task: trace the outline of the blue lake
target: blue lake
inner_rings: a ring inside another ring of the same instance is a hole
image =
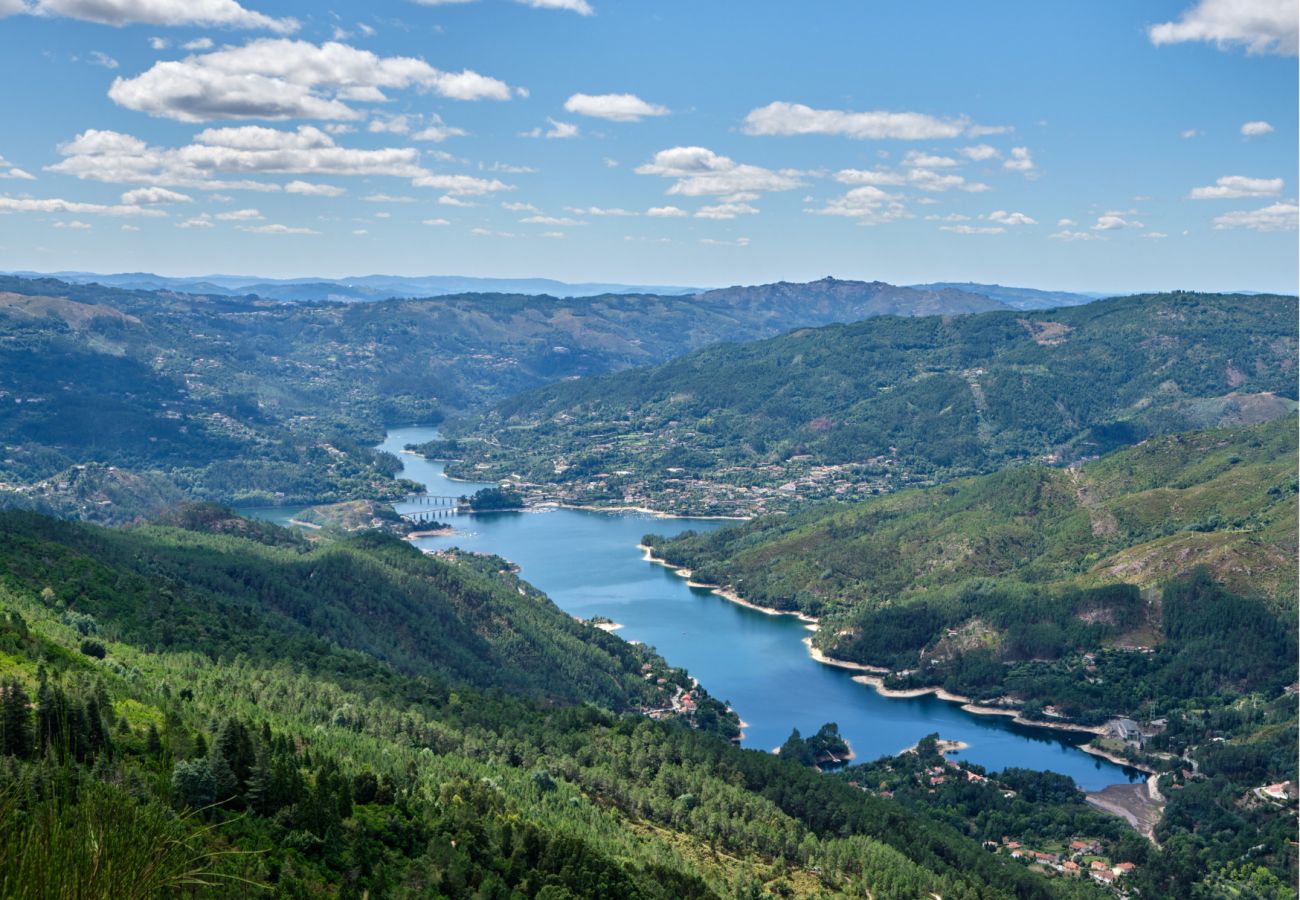
[[[668,569],[645,560],[637,545],[646,532],[667,534],[724,527],[724,522],[562,509],[452,516],[453,533],[416,541],[424,549],[451,547],[498,554],[520,565],[522,576],[545,592],[565,612],[584,618],[603,614],[624,626],[617,634],[652,646],[672,664],[686,668],[716,697],[728,701],[746,724],[743,745],[768,750],[780,745],[795,726],[806,735],[827,722],[836,722],[860,761],[898,752],[931,732],[970,745],[957,756],[995,770],[1011,766],[1050,770],[1070,776],[1086,791],[1136,779],[1141,775],[1077,749],[1080,736],[1016,725],[1005,717],[973,715],[934,697],[889,699],[852,680],[852,673],[815,662],[802,642],[809,630],[793,617],[768,615],[727,601],[704,589],[692,588]],[[430,494],[467,494],[485,486],[445,478],[442,464],[404,453],[403,477],[425,484]],[[392,429],[381,448],[393,452],[437,436],[433,428]],[[244,510],[285,523],[292,510]]]

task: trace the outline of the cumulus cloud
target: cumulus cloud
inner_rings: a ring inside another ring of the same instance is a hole
[[[1271,232],[1296,230],[1298,208],[1296,202],[1279,202],[1256,210],[1231,212],[1215,217],[1214,224],[1216,229],[1221,230],[1242,228],[1262,232]]]
[[[238,221],[259,220],[264,218],[258,209],[248,208],[216,214],[215,218],[220,221]]]
[[[954,167],[962,164],[958,160],[945,156],[925,153],[913,150],[909,150],[905,153],[902,161],[903,165],[929,169]]]
[[[279,190],[279,186],[249,179],[252,175],[299,174],[351,176],[390,176],[414,180],[431,174],[418,164],[419,153],[415,148],[356,149],[337,146],[331,136],[312,126],[303,126],[291,131],[258,126],[203,129],[190,144],[176,149],[151,146],[135,136],[113,131],[89,129],[58,148],[63,161],[46,168],[51,171],[93,181],[221,189]],[[307,188],[304,181],[293,192],[327,194],[329,187]]]
[[[1130,228],[1143,228],[1143,223],[1124,217],[1131,214],[1114,211],[1108,211],[1097,218],[1096,222],[1091,226],[1093,231],[1109,231]]]
[[[295,118],[353,120],[364,116],[351,103],[376,103],[388,100],[385,90],[418,87],[455,100],[507,99],[512,95],[508,84],[466,69],[458,73],[440,71],[421,59],[409,57],[383,57],[333,41],[318,45],[299,40],[262,39],[175,61],[159,61],[139,76],[115,79],[108,94],[118,105],[155,116],[190,122],[254,118],[280,120]]]
[[[460,174],[436,174],[428,173],[413,179],[412,184],[417,187],[429,187],[444,191],[452,197],[477,196],[503,191],[514,190],[512,186],[495,179],[486,179]]]
[[[746,247],[751,243],[750,238],[746,237],[739,237],[733,240],[725,240],[706,238],[700,240],[699,243],[703,245],[710,246]]]
[[[1184,11],[1178,21],[1156,24],[1148,29],[1149,38],[1156,46],[1194,41],[1214,43],[1218,48],[1243,47],[1251,54],[1272,54],[1296,56],[1299,43],[1297,10],[1294,0],[1201,0],[1196,5]]]
[[[1052,239],[1067,241],[1083,241],[1100,240],[1104,239],[1101,235],[1090,232],[1068,230],[1064,230],[1048,236]]]
[[[90,60],[93,64],[101,66],[108,69],[117,69],[119,65],[118,61],[114,58],[100,51],[96,50],[89,54]]]
[[[845,184],[887,186],[893,186],[905,184],[907,180],[906,176],[902,173],[877,169],[873,170],[843,169],[834,174],[835,180]]]
[[[311,183],[295,179],[284,186],[286,193],[310,196],[336,197],[346,193],[346,189],[334,185],[318,183]]]
[[[468,133],[463,129],[447,125],[439,115],[435,114],[430,116],[429,125],[416,132],[411,136],[413,140],[440,143],[452,137],[464,136]]]
[[[444,218],[430,218],[421,220],[421,224],[428,226],[446,226],[451,224],[450,221]]]
[[[83,215],[100,215],[118,217],[150,216],[154,217],[166,215],[163,211],[149,207],[131,204],[103,204],[74,201],[58,198],[19,198],[0,196],[0,212],[26,212]]]
[[[415,198],[407,196],[396,195],[391,195],[383,193],[375,193],[367,195],[363,198],[365,202],[380,203],[394,203],[403,204],[415,202]]]
[[[288,235],[315,235],[320,233],[312,228],[288,226],[280,224],[267,224],[256,226],[241,226],[240,230],[248,233],[257,234]]]
[[[985,161],[991,159],[1000,157],[1000,152],[995,148],[987,144],[980,144],[961,148],[959,152],[968,159],[975,161]]]
[[[567,217],[557,217],[545,215],[533,215],[519,220],[521,224],[529,224],[555,226],[570,226],[583,225],[587,223]]]
[[[584,0],[516,0],[524,5],[540,9],[550,9],[571,11],[583,16],[590,16],[594,14],[594,9]]]
[[[1218,199],[1233,199],[1253,197],[1268,197],[1278,195],[1282,190],[1284,183],[1282,178],[1263,179],[1240,176],[1225,176],[1217,179],[1215,185],[1194,188],[1187,197],[1195,200]]]
[[[670,110],[664,106],[650,103],[630,93],[593,95],[575,93],[564,103],[564,109],[575,114],[621,122],[636,122],[645,117],[661,116],[669,114]]]
[[[76,220],[70,221],[57,221],[53,224],[55,228],[64,228],[78,230],[88,230],[92,228],[90,224]]]
[[[185,194],[155,186],[153,187],[136,189],[125,192],[121,195],[121,201],[123,205],[136,206],[193,202],[193,198]]]
[[[750,135],[837,135],[860,139],[886,139],[921,140],[959,137],[972,127],[965,117],[942,119],[924,113],[877,111],[855,112],[832,109],[817,109],[801,104],[777,101],[753,110],[746,117],[743,130]]]
[[[996,210],[987,216],[987,220],[999,223],[1003,225],[1037,225],[1038,222],[1032,218],[1020,212],[1011,212],[1003,210]]]
[[[556,139],[567,139],[579,136],[580,131],[577,125],[559,121],[548,117],[549,129],[535,127],[528,131],[519,133],[522,137]]]
[[[669,206],[651,207],[646,212],[646,216],[657,218],[678,218],[685,217],[689,215],[686,211],[674,206]]]
[[[1183,140],[1195,138],[1201,134],[1197,129],[1190,128],[1181,131],[1179,135]]]
[[[13,165],[0,155],[0,180],[6,179],[21,180],[36,180],[34,176],[24,170]]]
[[[740,202],[730,202],[702,207],[694,214],[696,218],[719,220],[730,220],[742,215],[750,215],[759,213],[758,209],[746,203]]]
[[[586,215],[596,217],[629,217],[638,215],[638,213],[620,207],[606,208],[593,206],[584,208],[574,207],[566,207],[567,210],[578,215]]]
[[[788,170],[779,172],[756,166],[738,163],[703,147],[672,147],[656,153],[652,162],[638,167],[635,173],[674,179],[668,191],[670,195],[697,196],[786,191],[803,185],[796,174]]]
[[[268,30],[278,33],[289,33],[298,29],[299,23],[293,18],[276,19],[247,9],[233,0],[39,0],[31,9],[37,15],[60,16],[115,26],[134,24],[147,24],[163,26],[208,26],[232,28]]]
[[[963,225],[948,225],[940,226],[939,230],[964,235],[983,235],[1000,234],[1005,233],[1006,229],[1000,226],[973,226],[961,224]]]
[[[215,226],[209,213],[203,213],[196,216],[178,223],[176,227],[184,229],[211,228]]]
[[[957,189],[968,192],[983,192],[991,189],[988,185],[980,182],[968,182],[964,177],[953,174],[941,174],[929,169],[912,169],[907,174],[907,182],[912,185],[923,190],[933,192],[940,192],[952,189]]]
[[[1262,136],[1274,132],[1273,126],[1266,121],[1259,120],[1257,121],[1248,121],[1241,126],[1240,132],[1243,136],[1250,137]]]
[[[875,186],[868,185],[852,189],[842,196],[831,200],[821,209],[808,208],[804,211],[813,214],[854,218],[861,224],[871,225],[880,224],[911,216],[905,205],[897,195],[886,192]]]
[[[1027,147],[1013,147],[1010,152],[1010,158],[1004,162],[1003,167],[1008,170],[1028,173],[1034,170],[1035,166],[1031,153]]]

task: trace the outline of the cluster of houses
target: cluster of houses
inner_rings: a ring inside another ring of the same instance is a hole
[[[1102,884],[1109,885],[1115,884],[1117,880],[1131,873],[1136,867],[1132,862],[1112,863],[1100,854],[1101,848],[1096,842],[1085,839],[1073,839],[1064,852],[1056,853],[1030,849],[1004,836],[1000,845],[992,844],[992,848],[999,849],[1014,859],[1020,859],[1032,864],[1036,863],[1070,877],[1089,877]]]

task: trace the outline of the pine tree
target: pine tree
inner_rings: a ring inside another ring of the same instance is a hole
[[[22,759],[30,758],[33,751],[30,710],[30,699],[20,684],[14,680],[9,680],[0,689],[0,753]]]

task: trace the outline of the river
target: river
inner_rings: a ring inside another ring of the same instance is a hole
[[[994,770],[1015,766],[1068,774],[1086,791],[1135,780],[1140,774],[1086,753],[1076,747],[1084,736],[1017,725],[1005,717],[973,715],[933,696],[908,699],[886,698],[851,679],[853,673],[818,663],[810,657],[802,640],[810,634],[803,623],[790,616],[772,616],[731,603],[704,589],[692,588],[668,569],[645,560],[636,546],[647,532],[667,534],[724,527],[725,522],[553,508],[537,510],[453,516],[453,534],[417,540],[423,550],[454,546],[504,557],[521,566],[521,574],[567,612],[585,619],[600,614],[621,624],[620,637],[651,645],[672,664],[686,668],[715,696],[728,702],[745,722],[743,745],[768,751],[782,744],[794,726],[807,736],[826,722],[836,722],[860,761],[898,752],[930,733],[968,744],[968,749],[955,755]],[[411,427],[390,430],[380,449],[399,454],[405,466],[402,477],[424,484],[430,494],[467,494],[487,485],[452,481],[443,475],[443,465],[400,451],[437,436],[434,428]],[[286,523],[292,510],[245,510]]]

